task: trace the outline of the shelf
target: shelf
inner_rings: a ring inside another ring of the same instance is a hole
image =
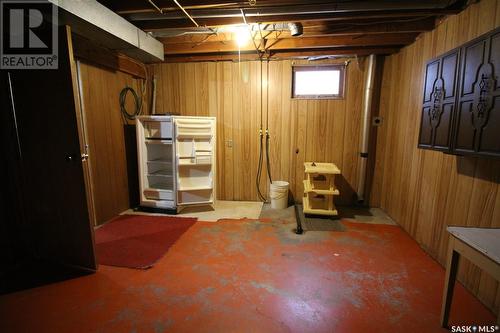
[[[187,132],[181,132],[183,133],[178,133],[176,137],[179,139],[211,139],[213,135],[211,134],[213,133],[205,133]]]
[[[181,164],[180,160],[178,164],[180,166],[210,166],[213,164],[209,163],[193,163],[189,162],[191,163],[182,162]]]
[[[172,139],[146,139],[145,142],[148,145],[170,145],[173,143]]]
[[[147,163],[158,164],[172,164],[172,160],[171,159],[163,158],[157,158],[159,159],[152,160],[148,160]]]
[[[331,216],[337,216],[338,214],[338,212],[334,205],[334,210],[320,209],[314,209],[309,207],[309,203],[308,200],[304,200],[303,205],[303,210],[304,214],[322,215]]]
[[[202,129],[211,130],[211,120],[196,120],[192,119],[188,120],[183,120],[179,119],[176,121],[178,128],[182,129],[186,128],[195,129]]]
[[[173,188],[173,184],[158,182],[156,183],[150,183],[148,189],[157,190],[167,190],[171,191]]]
[[[213,164],[209,163],[180,163],[177,165],[182,166],[210,166]]]
[[[174,194],[173,190],[169,190],[152,188],[145,188],[143,192],[145,197],[148,199],[153,200],[173,200],[174,196]]]
[[[315,162],[315,166],[312,165],[313,162],[305,162],[304,165],[305,169],[305,173],[329,174],[341,174],[340,170],[335,164],[331,163],[323,163]]]
[[[308,193],[312,192],[317,194],[328,195],[340,195],[340,193],[338,189],[331,190],[319,189],[312,189],[310,183],[306,180],[303,181],[304,189],[304,193]]]
[[[197,187],[199,188],[191,187],[189,188],[185,187],[181,187],[181,189],[177,191],[177,201],[179,205],[191,205],[213,203],[213,188],[209,188]]]
[[[200,166],[202,165],[207,166],[212,165],[212,155],[198,155],[196,156],[191,156],[187,157],[183,156],[178,156],[178,165]]]
[[[149,184],[148,188],[152,189],[167,190],[173,190],[174,186],[173,177],[170,175],[161,175],[149,174],[147,175],[148,179],[148,184]]]
[[[189,202],[178,202],[178,206],[198,205],[204,205],[213,204],[213,200],[207,200],[209,201],[205,201]]]
[[[202,187],[204,186],[194,187],[196,186],[189,187],[183,186],[185,187],[179,187],[177,190],[181,192],[184,191],[196,191],[207,190],[211,190],[214,188],[212,187]]]
[[[157,171],[148,173],[147,176],[150,177],[173,177],[172,172],[172,170],[159,170]]]

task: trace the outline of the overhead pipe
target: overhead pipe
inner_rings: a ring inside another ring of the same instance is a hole
[[[365,88],[362,107],[362,122],[360,142],[359,168],[358,174],[357,195],[358,203],[363,203],[365,198],[366,172],[369,150],[370,124],[372,106],[374,82],[376,63],[376,55],[372,54],[367,57],[367,67],[365,79]]]
[[[155,4],[152,0],[148,0],[149,3],[161,14],[163,14],[163,10]]]
[[[230,32],[234,32],[234,24],[226,27],[219,27],[215,28],[205,27],[193,28],[195,27],[183,28],[170,28],[156,29],[150,32],[152,36],[156,38],[167,37],[175,37],[187,35],[208,34],[212,34]],[[299,22],[285,22],[268,24],[250,23],[247,21],[246,14],[242,8],[241,11],[241,16],[245,25],[250,27],[249,28],[250,35],[256,25],[260,31],[283,31],[288,30],[293,37],[301,36],[304,31],[303,25]]]
[[[173,1],[183,12],[195,25],[197,27],[199,27],[199,25],[187,11],[181,6],[177,0],[173,0]]]
[[[403,4],[396,2],[381,4],[377,2],[366,2],[361,6],[355,3],[347,3],[331,5],[326,6],[322,4],[312,4],[288,6],[253,7],[245,8],[245,13],[247,18],[274,16],[305,15],[328,14],[343,14],[347,12],[351,13],[368,12],[373,11],[373,16],[383,11],[393,11],[396,13],[401,10],[412,11],[417,11],[414,13],[409,12],[406,16],[423,16],[434,11],[439,11],[434,15],[444,14],[457,11],[454,9],[448,9],[446,5],[448,1],[442,0],[434,3],[426,2],[414,2],[407,4]],[[227,18],[236,18],[241,17],[240,8],[214,8],[190,9],[191,14],[188,14],[184,8],[175,0],[173,0],[176,4],[190,19]],[[130,20],[134,21],[160,19],[178,19],[183,17],[170,8],[162,8],[162,16],[153,11],[118,11],[119,14],[125,16]]]

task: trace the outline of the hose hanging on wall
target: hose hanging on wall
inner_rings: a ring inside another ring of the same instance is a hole
[[[259,155],[258,167],[256,179],[256,185],[258,196],[261,201],[266,202],[266,197],[262,193],[260,189],[260,183],[262,174],[263,156],[264,152],[263,141],[264,132],[263,134],[263,58],[265,51],[260,52],[260,44],[257,46],[253,37],[251,37],[260,60],[260,121],[259,136],[260,140]],[[266,137],[265,148],[266,160],[267,174],[271,184],[272,180],[270,168],[270,160],[269,156],[270,144],[269,121],[269,60],[270,54],[268,54],[267,61],[266,105]],[[265,47],[265,41],[260,28],[260,24],[258,24],[259,28],[259,32],[261,37],[260,42],[264,42],[264,49]]]
[[[272,180],[270,166],[269,150],[270,146],[270,142],[269,121],[269,57],[267,60],[267,73],[266,94],[266,158],[267,172],[270,183],[272,184]]]
[[[120,109],[123,117],[126,123],[128,123],[128,120],[134,120],[137,116],[141,114],[142,108],[142,98],[139,98],[139,97],[133,88],[127,86],[121,90],[119,97]],[[134,99],[135,105],[135,110],[131,113],[128,112],[125,105],[126,97],[128,92],[131,92]]]
[[[264,202],[266,201],[265,196],[261,193],[260,186],[261,175],[262,171],[263,153],[263,119],[262,115],[263,109],[263,96],[262,92],[263,80],[262,73],[263,75],[262,66],[262,59],[260,59],[260,125],[259,134],[260,140],[259,157],[257,174],[256,179],[256,186],[258,195],[260,200]]]

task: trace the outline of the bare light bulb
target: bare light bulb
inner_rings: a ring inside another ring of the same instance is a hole
[[[245,46],[248,42],[250,38],[250,34],[248,28],[245,26],[242,26],[234,28],[235,38],[236,42],[239,47]]]

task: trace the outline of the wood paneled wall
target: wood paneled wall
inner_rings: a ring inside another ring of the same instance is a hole
[[[124,121],[121,115],[119,101],[120,91],[127,85],[135,89],[138,95],[141,91],[141,80],[135,78],[128,74],[118,71],[114,71],[101,67],[83,62],[79,62],[80,66],[81,88],[86,133],[88,138],[92,186],[92,190],[94,202],[96,223],[101,224],[116,216],[129,208],[129,191],[127,173],[127,165],[124,132]],[[133,100],[129,92],[126,102],[129,112],[133,110]]]
[[[256,179],[259,155],[260,95],[261,65],[259,61],[245,62],[220,62],[176,63],[152,65],[151,69],[158,81],[156,113],[168,113],[184,115],[217,116],[217,198],[224,200],[257,200]],[[342,177],[338,180],[341,196],[338,202],[346,204],[352,201],[354,187],[357,181],[358,147],[364,75],[363,63],[355,60],[348,64],[345,100],[291,100],[292,61],[270,61],[269,66],[269,85],[266,86],[267,74],[267,63],[263,63],[263,85],[269,88],[269,100],[265,87],[262,100],[264,105],[263,121],[266,128],[266,104],[269,104],[269,116],[271,169],[272,179],[290,181],[291,191],[296,199],[302,200],[304,170],[303,161],[326,161],[335,163],[342,169]],[[268,185],[264,166],[261,182],[261,188],[267,197]]]
[[[446,155],[439,152],[417,149],[417,144],[422,101],[424,66],[426,61],[460,45],[500,25],[500,2],[493,0],[484,0],[473,5],[458,15],[449,17],[432,32],[422,34],[416,42],[394,55],[387,57],[383,74],[380,113],[384,118],[384,125],[378,129],[376,166],[370,205],[381,207],[399,224],[433,257],[441,263],[445,263],[448,240],[446,225],[500,227],[500,161]],[[497,311],[500,304],[500,290],[498,282],[468,263],[464,263],[461,268],[460,277],[464,284],[488,306]]]

